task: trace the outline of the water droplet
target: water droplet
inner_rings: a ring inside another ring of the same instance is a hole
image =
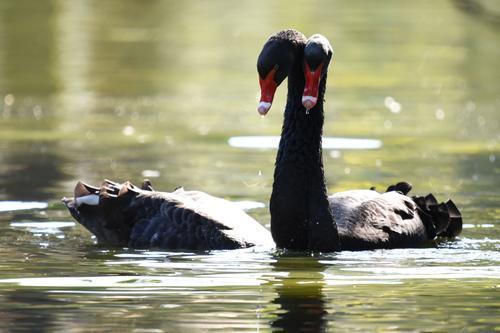
[[[445,118],[445,114],[443,110],[444,109],[438,108],[435,113],[435,117],[439,120],[443,120]]]
[[[129,125],[125,127],[124,127],[122,131],[122,134],[126,136],[130,136],[134,134],[135,132],[135,128]]]
[[[347,176],[348,175],[351,173],[351,169],[348,167],[347,166],[344,170],[344,172]]]
[[[262,172],[260,169],[258,172],[258,176],[262,176]]]
[[[6,106],[12,106],[15,101],[15,98],[13,94],[6,94],[4,98],[4,102]]]
[[[401,112],[402,108],[401,104],[394,99],[393,97],[389,96],[387,97],[386,97],[384,101],[384,105],[388,108],[390,112],[394,113],[398,113]]]

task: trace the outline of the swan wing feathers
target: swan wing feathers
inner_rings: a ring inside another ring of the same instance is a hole
[[[177,201],[182,203],[178,207],[181,209],[187,210],[200,217],[200,221],[204,220],[208,221],[227,238],[232,240],[245,247],[251,246],[259,244],[272,246],[273,242],[269,231],[233,203],[227,200],[209,195],[209,194],[199,191],[187,191],[182,188],[171,194],[177,195]]]
[[[329,198],[333,213],[339,228],[339,233],[355,235],[369,242],[385,242],[389,240],[391,234],[405,235],[419,233],[423,230],[419,230],[420,221],[415,213],[416,206],[411,199],[395,191],[388,192],[381,194],[377,192],[369,190],[353,190],[334,194]]]
[[[403,194],[408,193],[412,186],[407,183],[399,183],[388,188],[388,192],[380,193],[373,190],[356,190],[337,193],[329,197],[330,206],[337,224],[343,249],[360,249],[405,247],[423,244],[437,236],[444,237],[454,237],[459,235],[462,229],[462,220],[460,212],[452,200],[440,204],[432,194],[422,197],[409,197]]]
[[[365,250],[383,248],[411,247],[426,242],[427,238],[424,227],[419,217],[415,212],[416,206],[408,197],[393,191],[381,194],[372,190],[355,190],[337,193],[329,197],[330,204],[338,229],[342,250]]]
[[[185,191],[182,187],[171,193],[154,191],[149,182],[139,188],[128,182],[121,184],[106,180],[99,189],[91,187],[90,191],[83,185],[76,184],[80,191],[77,195],[75,190],[75,199],[63,199],[71,214],[83,225],[96,236],[99,242],[111,245],[126,246],[137,248],[155,247],[173,249],[205,250],[216,249],[234,249],[272,242],[269,232],[261,225],[229,201],[211,196],[200,191]]]

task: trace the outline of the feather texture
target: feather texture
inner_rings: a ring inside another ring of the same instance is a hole
[[[99,199],[97,205],[82,204],[76,205],[80,198],[63,200],[75,219],[95,235],[100,243],[137,248],[153,248],[199,250],[230,249],[251,247],[257,245],[274,246],[269,231],[231,202],[199,191],[185,191],[182,187],[172,192],[157,192],[153,190],[150,181],[145,181],[141,189],[128,182],[121,184],[106,180],[99,189],[90,187],[94,193],[98,192]],[[82,191],[82,183],[78,182],[75,195],[88,196],[88,191]]]

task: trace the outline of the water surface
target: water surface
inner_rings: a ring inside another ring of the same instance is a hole
[[[500,330],[500,193],[500,104],[498,62],[500,55],[498,9],[493,1],[480,1],[480,10],[470,11],[470,1],[369,2],[363,1],[277,1],[208,2],[190,1],[38,1],[1,1],[0,6],[0,331],[95,332],[291,331],[379,332],[488,332]],[[465,227],[459,240],[440,242],[433,248],[313,255],[256,249],[202,253],[165,252],[98,247],[89,233],[73,221],[58,200],[71,194],[77,178],[98,184],[105,178],[138,182],[148,176],[157,189],[171,190],[181,185],[188,189],[199,189],[237,202],[264,225],[269,225],[268,201],[271,191],[275,152],[272,141],[264,139],[264,146],[228,144],[233,137],[265,138],[279,135],[286,90],[281,86],[269,115],[262,120],[257,113],[258,84],[255,66],[257,56],[267,36],[284,27],[294,27],[309,35],[319,32],[329,37],[336,51],[326,96],[325,137],[353,139],[372,146],[333,146],[324,153],[325,170],[330,192],[375,186],[381,190],[402,179],[412,182],[417,194],[434,193],[440,200],[451,196],[463,212]]]

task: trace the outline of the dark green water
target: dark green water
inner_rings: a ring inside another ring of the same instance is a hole
[[[481,1],[482,7],[466,7],[468,1],[299,1],[292,4],[288,1],[54,1],[0,0],[0,251],[0,331],[81,332],[305,331],[366,332],[491,332],[500,330],[500,69],[500,7],[493,1]],[[380,149],[328,149],[324,154],[329,191],[376,186],[380,189],[402,179],[412,182],[417,194],[432,192],[441,200],[451,196],[463,212],[465,228],[459,240],[441,243],[434,249],[352,252],[313,256],[254,249],[200,254],[144,251],[99,247],[82,227],[74,223],[57,199],[70,195],[77,178],[99,184],[103,178],[140,182],[147,175],[158,189],[171,190],[180,185],[238,201],[251,201],[267,205],[248,212],[265,225],[270,222],[267,204],[271,189],[275,149],[242,149],[228,145],[230,137],[279,135],[286,89],[281,86],[270,114],[262,120],[256,113],[258,86],[255,60],[269,34],[293,26],[308,35],[319,32],[328,37],[336,50],[327,92],[325,136],[381,140]],[[35,209],[15,210],[15,201]]]

